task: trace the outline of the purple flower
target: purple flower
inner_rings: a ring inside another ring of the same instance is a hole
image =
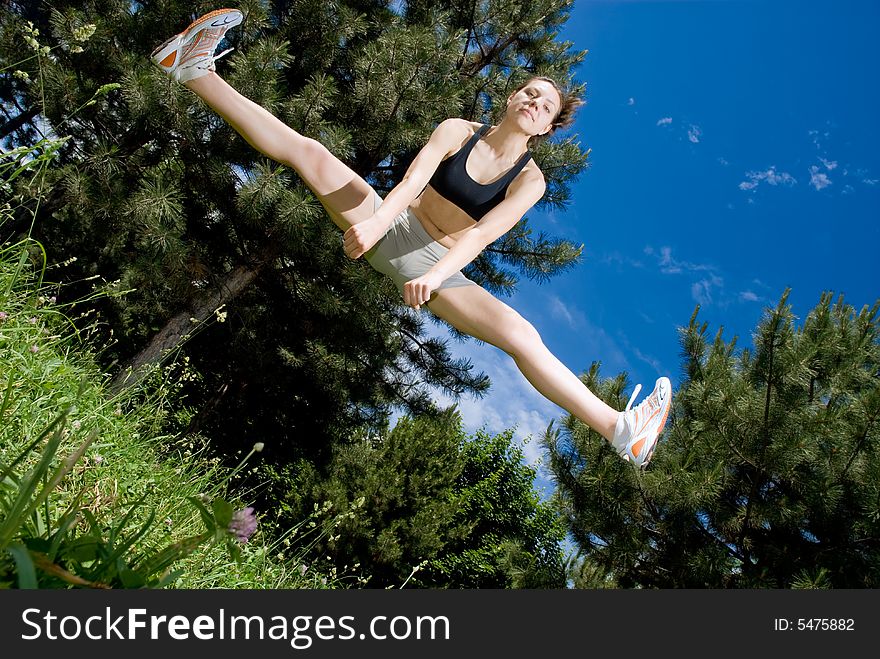
[[[257,527],[257,519],[254,513],[253,507],[249,507],[234,512],[228,527],[228,532],[235,536],[242,543],[246,543]]]
[[[29,348],[30,352],[35,353],[39,351],[39,347],[37,345],[33,345]]]
[[[8,318],[9,317],[7,313],[5,312],[0,312],[0,322],[5,322]]]

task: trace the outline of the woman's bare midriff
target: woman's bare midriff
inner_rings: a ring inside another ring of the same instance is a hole
[[[428,234],[442,245],[450,249],[464,233],[475,226],[476,222],[466,213],[440,195],[429,185],[425,189],[409,206]]]

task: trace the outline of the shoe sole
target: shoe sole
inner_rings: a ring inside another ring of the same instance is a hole
[[[231,9],[219,9],[208,13],[198,18],[190,24],[184,30],[165,41],[152,52],[151,57],[161,67],[170,73],[174,69],[179,51],[179,47],[174,48],[160,60],[156,60],[163,50],[176,40],[183,44],[191,31],[197,31],[209,27],[221,27],[228,26],[227,30],[243,22],[243,15],[239,10]],[[232,19],[214,23],[221,15]]]
[[[654,451],[659,443],[659,438],[665,426],[671,406],[671,382],[666,378],[662,378],[661,387],[669,388],[669,400],[659,424],[659,429],[654,441],[648,450],[644,459],[638,466],[639,468],[644,469],[652,459]]]
[[[234,27],[242,22],[243,18],[243,14],[240,10],[232,9],[219,9],[208,13],[200,17],[191,23],[181,34],[186,35],[196,28],[200,30],[206,27],[221,27],[228,26],[227,29]],[[214,22],[220,15],[225,15],[233,20],[225,20],[221,22]]]

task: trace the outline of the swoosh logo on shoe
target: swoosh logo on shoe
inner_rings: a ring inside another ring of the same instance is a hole
[[[211,22],[210,25],[216,27],[222,27],[222,26],[227,24],[233,20],[235,20],[234,18],[230,17],[226,17],[225,16],[222,22],[218,22],[217,20]]]

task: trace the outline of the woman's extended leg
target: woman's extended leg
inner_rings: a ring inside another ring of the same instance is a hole
[[[333,155],[321,144],[294,131],[265,109],[243,96],[215,73],[210,73],[184,83],[235,129],[249,144],[268,157],[293,168],[320,200],[337,226],[344,230],[370,217],[374,211],[374,192],[367,182]]]
[[[611,442],[620,414],[596,396],[563,364],[546,347],[536,329],[517,312],[479,286],[462,286],[439,290],[427,305],[434,314],[450,323],[456,329],[493,345],[508,353],[526,378],[540,393],[587,424]]]

